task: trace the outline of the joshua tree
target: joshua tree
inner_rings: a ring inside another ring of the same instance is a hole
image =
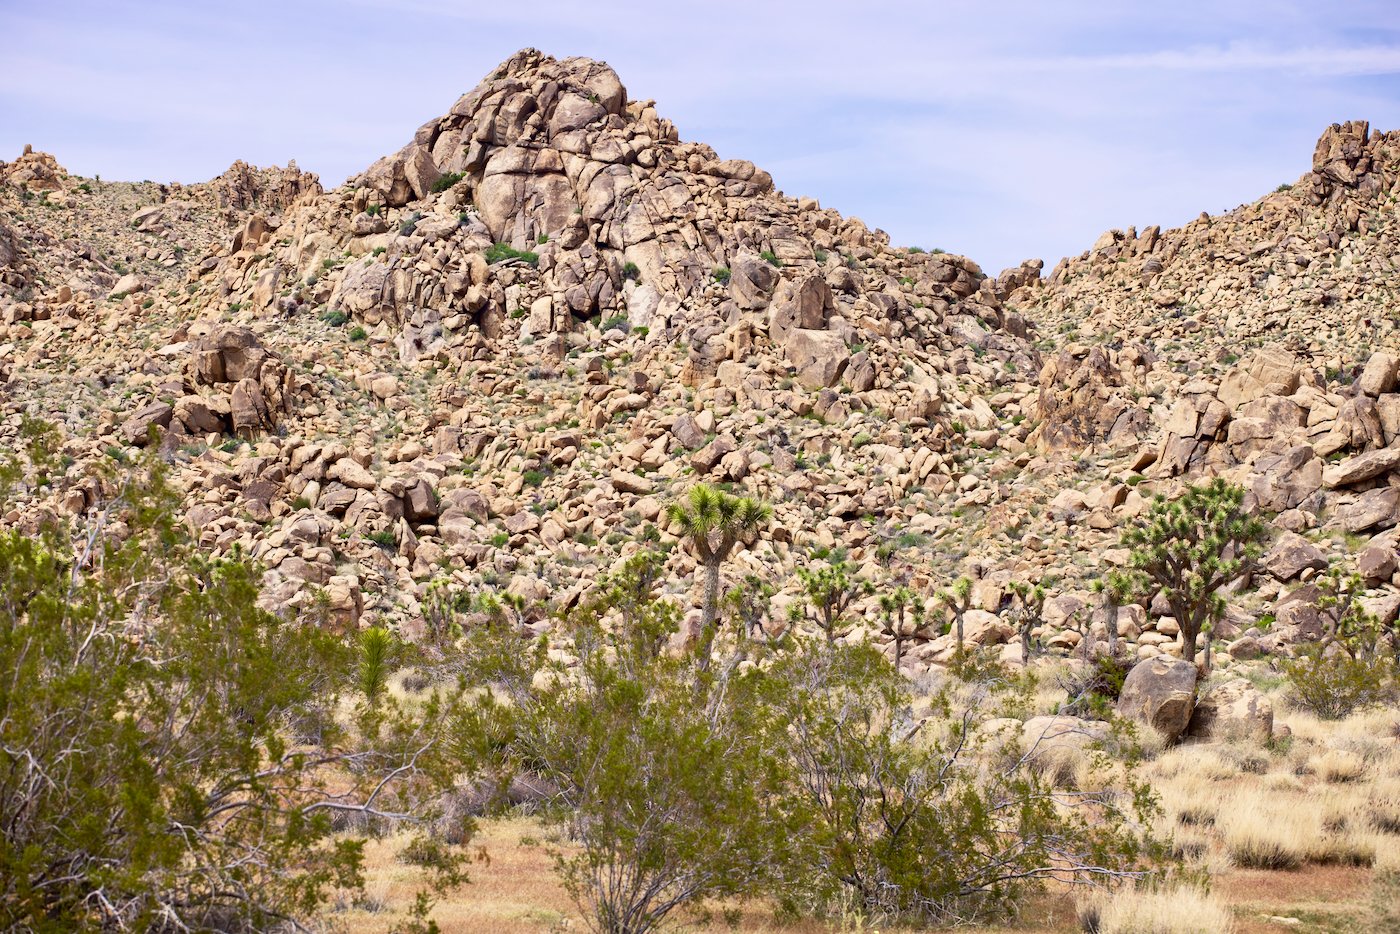
[[[1133,590],[1145,597],[1160,589],[1180,627],[1182,659],[1194,662],[1198,637],[1204,625],[1220,619],[1226,605],[1218,590],[1252,571],[1260,559],[1267,536],[1266,525],[1243,510],[1244,489],[1217,478],[1208,484],[1190,487],[1174,502],[1158,496],[1149,513],[1124,532],[1122,542],[1133,549],[1130,562],[1134,578]]]
[[[1011,582],[1009,586],[1015,602],[1012,613],[1017,623],[1021,639],[1023,668],[1027,668],[1032,657],[1033,630],[1043,623],[1043,609],[1046,596],[1046,592],[1042,584],[1031,585],[1023,582]]]
[[[768,634],[763,622],[770,612],[772,598],[775,592],[774,587],[755,575],[747,575],[743,582],[729,590],[724,599],[727,609],[742,626],[746,637],[751,640],[762,634],[766,639]]]
[[[894,641],[894,667],[898,669],[902,661],[904,641],[914,636],[922,625],[924,616],[924,605],[918,598],[917,594],[907,586],[901,585],[889,593],[881,595],[880,600],[883,633],[892,637]],[[906,629],[906,617],[912,625]]]
[[[821,550],[813,554],[813,558],[825,558],[827,563],[819,569],[798,568],[797,575],[816,614],[816,623],[823,631],[828,645],[834,643],[837,629],[851,603],[859,596],[873,592],[873,585],[855,576],[854,569],[839,550],[833,554]],[[795,604],[792,609],[795,618],[800,618],[801,608]]]
[[[1117,639],[1118,635],[1117,615],[1119,608],[1128,602],[1133,588],[1133,581],[1130,575],[1115,571],[1094,581],[1091,587],[1092,592],[1100,597],[1100,609],[1105,625],[1110,656],[1116,656],[1118,649]]]
[[[714,638],[720,591],[720,568],[738,542],[764,526],[771,518],[771,506],[754,498],[733,496],[701,482],[691,489],[685,499],[669,506],[667,515],[690,543],[705,573],[705,580],[700,641],[701,665],[707,664],[710,648]]]
[[[961,656],[964,649],[964,615],[971,605],[971,595],[972,581],[963,575],[957,579],[950,587],[939,593],[939,601],[946,606],[953,616],[956,630],[956,646],[957,654]]]

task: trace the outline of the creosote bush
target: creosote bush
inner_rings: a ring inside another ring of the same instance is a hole
[[[780,643],[750,641],[704,665],[702,655],[668,652],[681,613],[674,603],[653,596],[662,563],[642,553],[601,586],[599,599],[570,616],[576,668],[565,665],[543,637],[530,642],[505,627],[480,627],[465,638],[466,680],[491,686],[453,720],[460,760],[475,765],[481,786],[502,789],[523,773],[557,792],[544,811],[580,848],[555,854],[565,886],[598,932],[635,934],[654,930],[675,912],[716,899],[771,898],[792,914],[830,915],[852,907],[867,919],[919,922],[986,919],[1009,915],[1027,891],[1049,880],[1104,878],[1148,868],[1162,853],[1144,831],[1155,808],[1149,791],[1130,782],[1089,795],[1059,791],[1041,780],[1019,755],[981,756],[968,728],[974,712],[956,708],[950,694],[932,698],[934,726],[913,717],[911,686],[875,648],[799,638]]]
[[[7,930],[268,930],[310,919],[335,889],[360,890],[362,840],[336,833],[347,815],[393,821],[390,807],[414,808],[410,786],[429,779],[435,722],[391,709],[341,703],[357,698],[354,654],[311,613],[298,621],[273,615],[257,607],[259,570],[241,560],[199,555],[175,518],[162,464],[154,458],[109,469],[97,482],[105,497],[84,527],[0,532],[0,737],[0,926]],[[32,478],[59,465],[35,448],[22,472],[0,463],[0,514],[22,473]],[[377,675],[363,683],[383,688]]]

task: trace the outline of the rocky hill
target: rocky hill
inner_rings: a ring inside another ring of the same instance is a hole
[[[414,634],[434,593],[508,590],[525,598],[534,624],[579,598],[600,573],[645,544],[673,538],[662,508],[698,480],[735,484],[774,503],[775,521],[726,571],[786,585],[811,548],[842,546],[870,581],[902,580],[926,598],[960,572],[977,582],[968,635],[1019,657],[1014,630],[998,616],[1011,580],[1055,580],[1043,638],[1061,652],[1105,635],[1105,621],[1087,624],[1088,582],[1126,556],[1116,545],[1122,523],[1182,481],[1220,472],[1245,484],[1284,533],[1260,585],[1221,630],[1239,657],[1300,638],[1310,625],[1307,582],[1332,555],[1360,561],[1376,608],[1395,617],[1400,413],[1391,286],[1398,137],[1352,123],[1325,132],[1310,174],[1254,204],[1174,230],[1113,231],[1042,279],[1039,260],[991,277],[965,257],[900,248],[861,221],[778,191],[765,171],[682,138],[650,101],[633,101],[608,65],[522,50],[399,149],[331,192],[295,168],[259,171],[239,163],[212,182],[182,187],[75,179],[38,152],[0,166],[0,370],[11,438],[23,412],[59,424],[77,481],[60,490],[36,486],[7,522],[36,522],[46,508],[81,514],[104,496],[91,466],[154,443],[172,464],[186,519],[213,553],[241,549],[267,566],[266,599],[282,607],[324,602],[343,627],[383,620]],[[1144,658],[1174,640],[1173,621],[1142,607],[1126,607],[1114,624]],[[668,554],[669,590],[694,605],[693,558],[680,548]],[[946,657],[950,644],[931,630],[913,653],[920,666]],[[855,633],[861,639],[877,630],[872,598]]]

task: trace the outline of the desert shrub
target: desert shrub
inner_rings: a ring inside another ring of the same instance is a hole
[[[410,236],[415,230],[417,225],[423,216],[422,211],[414,211],[400,223],[399,230],[399,234],[403,236]]]
[[[780,268],[785,264],[777,257],[775,253],[769,250],[765,250],[760,253],[760,257],[774,267]]]
[[[359,843],[331,839],[333,807],[319,769],[339,757],[325,745],[311,750],[289,740],[288,722],[330,722],[328,712],[345,683],[348,661],[339,643],[316,628],[272,616],[256,606],[258,571],[239,561],[211,560],[194,553],[172,517],[163,472],[154,462],[121,478],[121,495],[107,503],[107,523],[68,534],[56,527],[34,535],[9,530],[0,540],[0,665],[6,673],[1,690],[0,819],[0,928],[46,931],[89,929],[260,929],[311,912],[333,886],[358,887]],[[329,743],[337,735],[333,723],[321,730]]]
[[[740,665],[751,653],[742,647],[712,666],[704,653],[673,654],[664,650],[678,628],[679,607],[654,597],[663,562],[643,554],[600,583],[598,598],[570,614],[575,666],[566,666],[544,637],[531,641],[509,627],[479,626],[467,631],[454,664],[470,683],[491,685],[453,717],[455,746],[479,789],[506,789],[522,774],[553,790],[540,813],[563,828],[577,847],[555,853],[557,871],[596,931],[643,934],[680,911],[716,898],[771,897],[789,912],[827,914],[844,907],[870,919],[964,921],[1009,913],[1025,894],[1050,879],[1085,878],[1140,866],[1162,853],[1142,832],[1154,809],[1145,789],[1128,784],[1093,796],[1059,795],[1013,757],[992,766],[974,753],[946,695],[935,699],[936,737],[920,735],[908,684],[878,650],[815,639],[765,645],[764,664]]]
[[[447,190],[455,186],[466,176],[463,172],[443,174],[431,187],[432,193],[439,193]]]
[[[771,721],[780,725],[786,760],[794,771],[796,794],[809,810],[801,844],[788,850],[786,901],[823,908],[853,903],[863,917],[875,919],[965,922],[1008,914],[1027,892],[1049,879],[1077,877],[1088,866],[1127,868],[1158,852],[1138,830],[1155,811],[1144,789],[1101,793],[1093,810],[1059,795],[1015,758],[994,767],[968,753],[961,726],[952,726],[946,738],[914,740],[922,725],[911,717],[909,687],[884,657],[872,648],[817,643],[779,658],[769,675]],[[954,715],[947,695],[934,700],[936,714]]]
[[[675,605],[650,599],[651,578],[642,562],[631,564],[607,590],[605,602],[586,611],[574,635],[579,661],[574,677],[544,654],[542,642],[532,652],[502,630],[479,631],[467,650],[475,676],[495,685],[508,704],[489,694],[459,715],[457,735],[476,748],[466,758],[489,763],[489,787],[508,788],[514,775],[527,770],[558,791],[545,817],[565,826],[579,849],[554,856],[564,886],[597,930],[617,934],[642,934],[676,911],[714,898],[752,896],[769,877],[784,815],[770,806],[780,775],[760,741],[755,705],[730,702],[733,695],[684,657],[674,657],[660,651],[680,618]],[[601,626],[598,613],[622,612],[621,626]]]
[[[1090,663],[1072,666],[1059,676],[1059,684],[1066,692],[1068,700],[1060,710],[1067,715],[1104,720],[1111,719],[1124,683],[1133,663],[1133,659],[1121,656],[1098,656]]]
[[[727,284],[730,280],[732,273],[728,267],[718,266],[712,270],[712,277],[718,282],[722,284]]]
[[[1337,720],[1364,709],[1383,706],[1394,701],[1397,696],[1395,659],[1382,655],[1350,655],[1343,651],[1328,651],[1318,645],[1301,650],[1296,658],[1285,661],[1282,666],[1289,683],[1289,699],[1293,705],[1326,720]]]
[[[487,249],[485,257],[489,265],[512,259],[518,259],[532,266],[538,262],[538,254],[531,251],[517,250],[505,243],[496,243]]]

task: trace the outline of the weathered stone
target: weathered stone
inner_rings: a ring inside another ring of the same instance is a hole
[[[1221,740],[1249,739],[1258,742],[1266,742],[1272,735],[1274,716],[1272,702],[1244,679],[1233,679],[1213,686],[1196,702],[1189,724],[1189,735],[1206,739]]]
[[[1198,675],[1196,667],[1192,662],[1159,656],[1138,663],[1130,670],[1123,686],[1117,706],[1119,714],[1149,725],[1170,739],[1181,735],[1188,726],[1195,703],[1195,688]]]
[[[1283,532],[1262,561],[1263,568],[1274,577],[1282,581],[1292,580],[1306,569],[1323,570],[1327,565],[1326,556],[1315,546],[1297,534],[1289,532]]]

